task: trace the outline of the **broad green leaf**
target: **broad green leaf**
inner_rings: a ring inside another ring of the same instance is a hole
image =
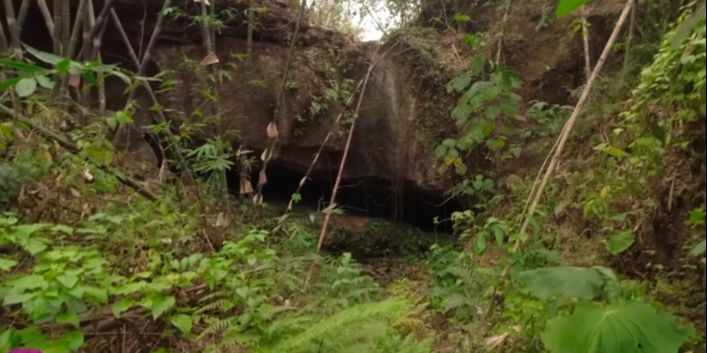
[[[54,82],[46,76],[42,75],[37,75],[39,76],[35,76],[35,79],[40,86],[47,89],[52,89],[54,86]]]
[[[672,316],[658,314],[653,307],[647,304],[638,302],[631,302],[605,306],[591,305],[582,305],[577,307],[572,315],[562,317],[558,317],[549,321],[546,329],[541,335],[541,339],[548,350],[552,353],[677,353],[679,348],[690,339],[690,334],[685,330],[681,330]]]
[[[66,324],[70,324],[76,328],[80,327],[79,326],[80,320],[78,315],[74,312],[66,312],[61,314],[60,314],[56,317],[56,321],[57,323]]]
[[[706,215],[706,209],[703,207],[694,209],[690,212],[688,219],[684,223],[692,228],[696,228],[705,225]]]
[[[22,245],[24,249],[28,252],[33,256],[40,252],[44,251],[48,246],[43,242],[38,239],[29,239]]]
[[[61,339],[61,341],[65,342],[71,350],[76,350],[83,346],[84,342],[84,337],[82,331],[71,331],[64,335]]]
[[[3,271],[8,271],[13,268],[17,265],[17,261],[11,259],[7,259],[2,257],[0,257],[0,270]]]
[[[614,235],[604,242],[608,251],[615,256],[625,251],[633,245],[635,241],[635,235],[632,231],[628,230],[629,231],[624,231]]]
[[[58,56],[54,54],[42,51],[39,50],[27,45],[24,45],[26,50],[35,57],[39,60],[48,64],[55,65],[65,60],[65,58]]]
[[[47,283],[43,276],[37,275],[25,275],[27,276],[22,276],[10,282],[15,288],[24,289],[33,289],[40,288],[46,285]]]
[[[112,311],[113,315],[117,318],[119,318],[121,314],[135,305],[135,301],[129,298],[122,298],[122,299],[112,305]]]
[[[72,288],[75,286],[79,279],[77,275],[72,273],[65,273],[56,277],[57,281],[67,288]]]
[[[542,299],[548,299],[554,297],[563,297],[589,299],[593,299],[598,293],[605,281],[605,279],[600,272],[592,268],[588,268],[564,266],[532,270],[519,273],[519,279],[524,282],[534,295]]]
[[[567,15],[571,13],[589,1],[590,0],[560,0],[560,1],[556,9],[555,14],[558,17],[562,17]]]
[[[82,287],[85,293],[85,296],[93,299],[97,302],[102,303],[104,303],[108,301],[108,294],[107,290],[99,288],[93,287]]]
[[[702,240],[701,242],[694,246],[690,253],[691,256],[701,256],[705,254],[707,250],[707,244],[705,240]]]
[[[460,92],[467,88],[471,84],[471,80],[472,80],[471,76],[465,73],[458,76],[453,79],[448,83],[447,88],[448,93],[456,92]]]
[[[486,233],[480,232],[482,233],[477,234],[475,241],[474,247],[476,254],[480,254],[484,253],[487,247],[487,238]]]
[[[153,297],[150,303],[149,310],[150,308],[154,320],[170,309],[174,306],[176,301],[174,297],[172,296],[156,295],[158,296]]]
[[[37,81],[33,78],[23,78],[17,82],[15,86],[15,90],[16,94],[20,97],[26,97],[34,93],[36,89],[37,85]]]
[[[191,316],[184,314],[177,314],[170,317],[170,322],[176,327],[184,334],[187,334],[191,332],[192,324],[193,324]]]
[[[32,298],[32,294],[25,293],[23,289],[18,289],[14,288],[5,293],[3,300],[3,305],[7,306],[22,303],[31,298]]]

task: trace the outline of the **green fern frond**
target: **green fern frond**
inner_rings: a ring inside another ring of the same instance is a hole
[[[356,305],[341,311],[325,319],[296,336],[280,340],[280,342],[271,347],[259,350],[259,353],[292,353],[301,352],[312,343],[321,341],[328,337],[331,337],[345,331],[355,333],[357,328],[363,324],[382,319],[393,321],[399,320],[402,317],[409,311],[410,305],[407,301],[394,299],[390,299],[382,302],[370,303]]]
[[[208,302],[218,298],[225,298],[229,296],[223,291],[216,291],[214,292],[210,292],[201,297],[198,301],[199,303]]]
[[[229,299],[222,299],[209,303],[208,303],[195,310],[195,314],[201,314],[214,311],[226,312],[234,308],[237,304],[233,301]]]
[[[209,325],[198,335],[197,340],[202,340],[208,337],[218,336],[222,334],[234,326],[234,324],[238,317],[229,317],[224,319],[215,318],[209,319]]]

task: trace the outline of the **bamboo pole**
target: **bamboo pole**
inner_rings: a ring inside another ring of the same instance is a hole
[[[28,13],[29,8],[30,0],[22,0],[18,13],[17,19],[18,37],[22,38],[21,37],[22,32],[25,20]]]
[[[590,77],[586,84],[572,114],[566,123],[561,134],[558,138],[557,147],[545,173],[538,189],[532,199],[533,199],[520,230],[521,234],[525,233],[529,225],[530,218],[533,217],[537,207],[542,197],[544,190],[556,168],[567,141],[587,99],[594,83],[606,60],[609,55],[614,44],[619,35],[624,24],[633,6],[635,0],[628,0],[605,46],[599,59],[594,68]]]
[[[212,24],[209,26],[210,32],[209,31],[212,46],[211,50],[214,51],[216,50],[216,26]],[[210,0],[210,6],[209,13],[211,21],[216,19],[216,1],[218,0]]]
[[[109,12],[112,7],[115,0],[106,0],[106,1],[98,16],[96,18],[95,22],[91,28],[88,35],[94,41],[90,44],[94,46],[97,41],[100,46],[102,35],[105,30],[105,25]],[[86,42],[84,44],[79,52],[78,57],[81,57],[87,53],[88,53],[89,60],[96,57],[99,51],[95,48],[90,48],[86,47]],[[98,37],[98,40],[94,39]]]
[[[62,45],[62,55],[67,58],[71,58],[71,53],[69,52],[69,48],[71,37],[71,4],[70,0],[62,0],[62,16],[63,20],[62,25],[62,35],[61,39]]]
[[[83,41],[82,48],[89,48],[83,54],[82,60],[88,61],[90,55],[92,42],[91,35],[91,30],[95,24],[96,19],[95,16],[95,10],[93,4],[93,0],[88,0],[83,29]],[[81,57],[80,53],[78,57]]]
[[[586,18],[584,5],[582,8],[581,23],[582,29],[581,34],[583,42],[584,55],[585,63],[585,80],[588,81],[590,80],[592,70],[591,65],[590,49],[589,42],[589,24]]]
[[[115,10],[112,8],[108,15],[112,18],[114,24],[128,51],[129,56],[137,68],[136,76],[141,76],[146,68],[151,58],[151,54],[160,32],[165,11],[170,5],[170,0],[165,0],[163,7],[148,44],[141,61],[133,48],[121,22]],[[180,151],[178,146],[174,146],[173,150],[179,166],[185,171],[189,182],[195,182],[195,178],[188,166],[186,159]],[[148,82],[144,82],[143,86],[146,90],[153,104],[159,103],[155,94]],[[166,122],[167,118],[162,111],[156,111],[162,123]],[[126,104],[129,104],[134,98],[135,91],[133,89],[129,96]],[[173,133],[167,128],[166,133],[170,135]],[[162,157],[165,158],[164,154]]]
[[[20,44],[19,32],[13,4],[12,0],[4,0],[3,4],[4,4],[5,13],[6,21],[8,27],[8,31],[10,36],[10,49],[12,49],[13,55],[17,58],[21,58],[22,54]]]
[[[118,33],[127,49],[128,55],[137,69],[141,64],[137,54],[134,49],[115,10],[111,10],[110,16],[116,28]],[[144,82],[143,86],[147,92],[152,104],[156,105],[160,103],[159,102],[154,91],[148,82]],[[167,121],[166,117],[162,111],[158,110],[157,113],[160,117],[161,122]]]
[[[47,28],[51,38],[54,39],[54,23],[53,18],[46,2],[46,0],[37,0],[37,4],[44,19]]]
[[[72,58],[76,48],[78,42],[82,27],[84,27],[87,7],[87,0],[80,0],[76,14],[76,16],[71,33],[67,53],[67,57]]]
[[[209,10],[207,7],[206,0],[200,0],[201,16],[202,17],[200,25],[201,28],[203,45],[207,55],[211,53],[213,49],[212,48],[210,32],[209,28],[208,19]]]
[[[254,0],[249,0],[248,6],[247,23],[247,48],[246,52],[248,57],[249,62],[252,63],[253,45],[253,39],[255,23],[254,24],[255,19],[254,12],[255,8],[254,4]]]
[[[4,53],[8,48],[8,43],[7,38],[4,31],[4,27],[3,27],[0,22],[0,54],[4,54]]]
[[[53,53],[56,55],[62,55],[61,40],[62,36],[61,32],[63,27],[63,23],[62,14],[63,16],[62,7],[62,3],[69,0],[54,0],[53,5],[54,24],[53,31]]]

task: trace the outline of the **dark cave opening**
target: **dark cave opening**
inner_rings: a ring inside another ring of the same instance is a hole
[[[344,179],[337,195],[337,202],[345,213],[375,218],[387,219],[391,221],[410,225],[425,231],[441,233],[452,233],[452,228],[449,219],[452,213],[463,208],[457,200],[447,200],[443,192],[436,193],[419,189],[406,182],[399,183],[396,190],[390,181],[374,177],[352,179]],[[263,189],[263,196],[266,203],[278,205],[286,205],[295,191],[304,173],[294,168],[276,162],[269,165],[267,172],[268,182]],[[302,200],[294,207],[320,211],[326,207],[330,199],[335,179],[335,170],[330,177],[319,175],[310,177],[300,192]],[[238,194],[238,173],[234,171],[229,176],[229,184],[234,192]],[[254,176],[251,180],[258,180]]]

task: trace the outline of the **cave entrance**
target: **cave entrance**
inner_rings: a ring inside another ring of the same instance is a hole
[[[447,200],[442,193],[433,193],[419,189],[405,182],[398,183],[396,191],[390,181],[380,178],[367,177],[343,180],[337,198],[337,203],[346,213],[384,219],[410,225],[425,231],[443,233],[452,233],[452,228],[449,219],[452,213],[461,209],[461,205],[456,200]],[[298,170],[273,161],[268,168],[267,173],[268,184],[263,188],[263,197],[267,203],[279,205],[287,204],[304,174]],[[311,176],[300,192],[302,199],[295,207],[319,211],[326,207],[330,199],[336,175],[326,176]],[[238,185],[236,172],[231,177],[231,185]]]

